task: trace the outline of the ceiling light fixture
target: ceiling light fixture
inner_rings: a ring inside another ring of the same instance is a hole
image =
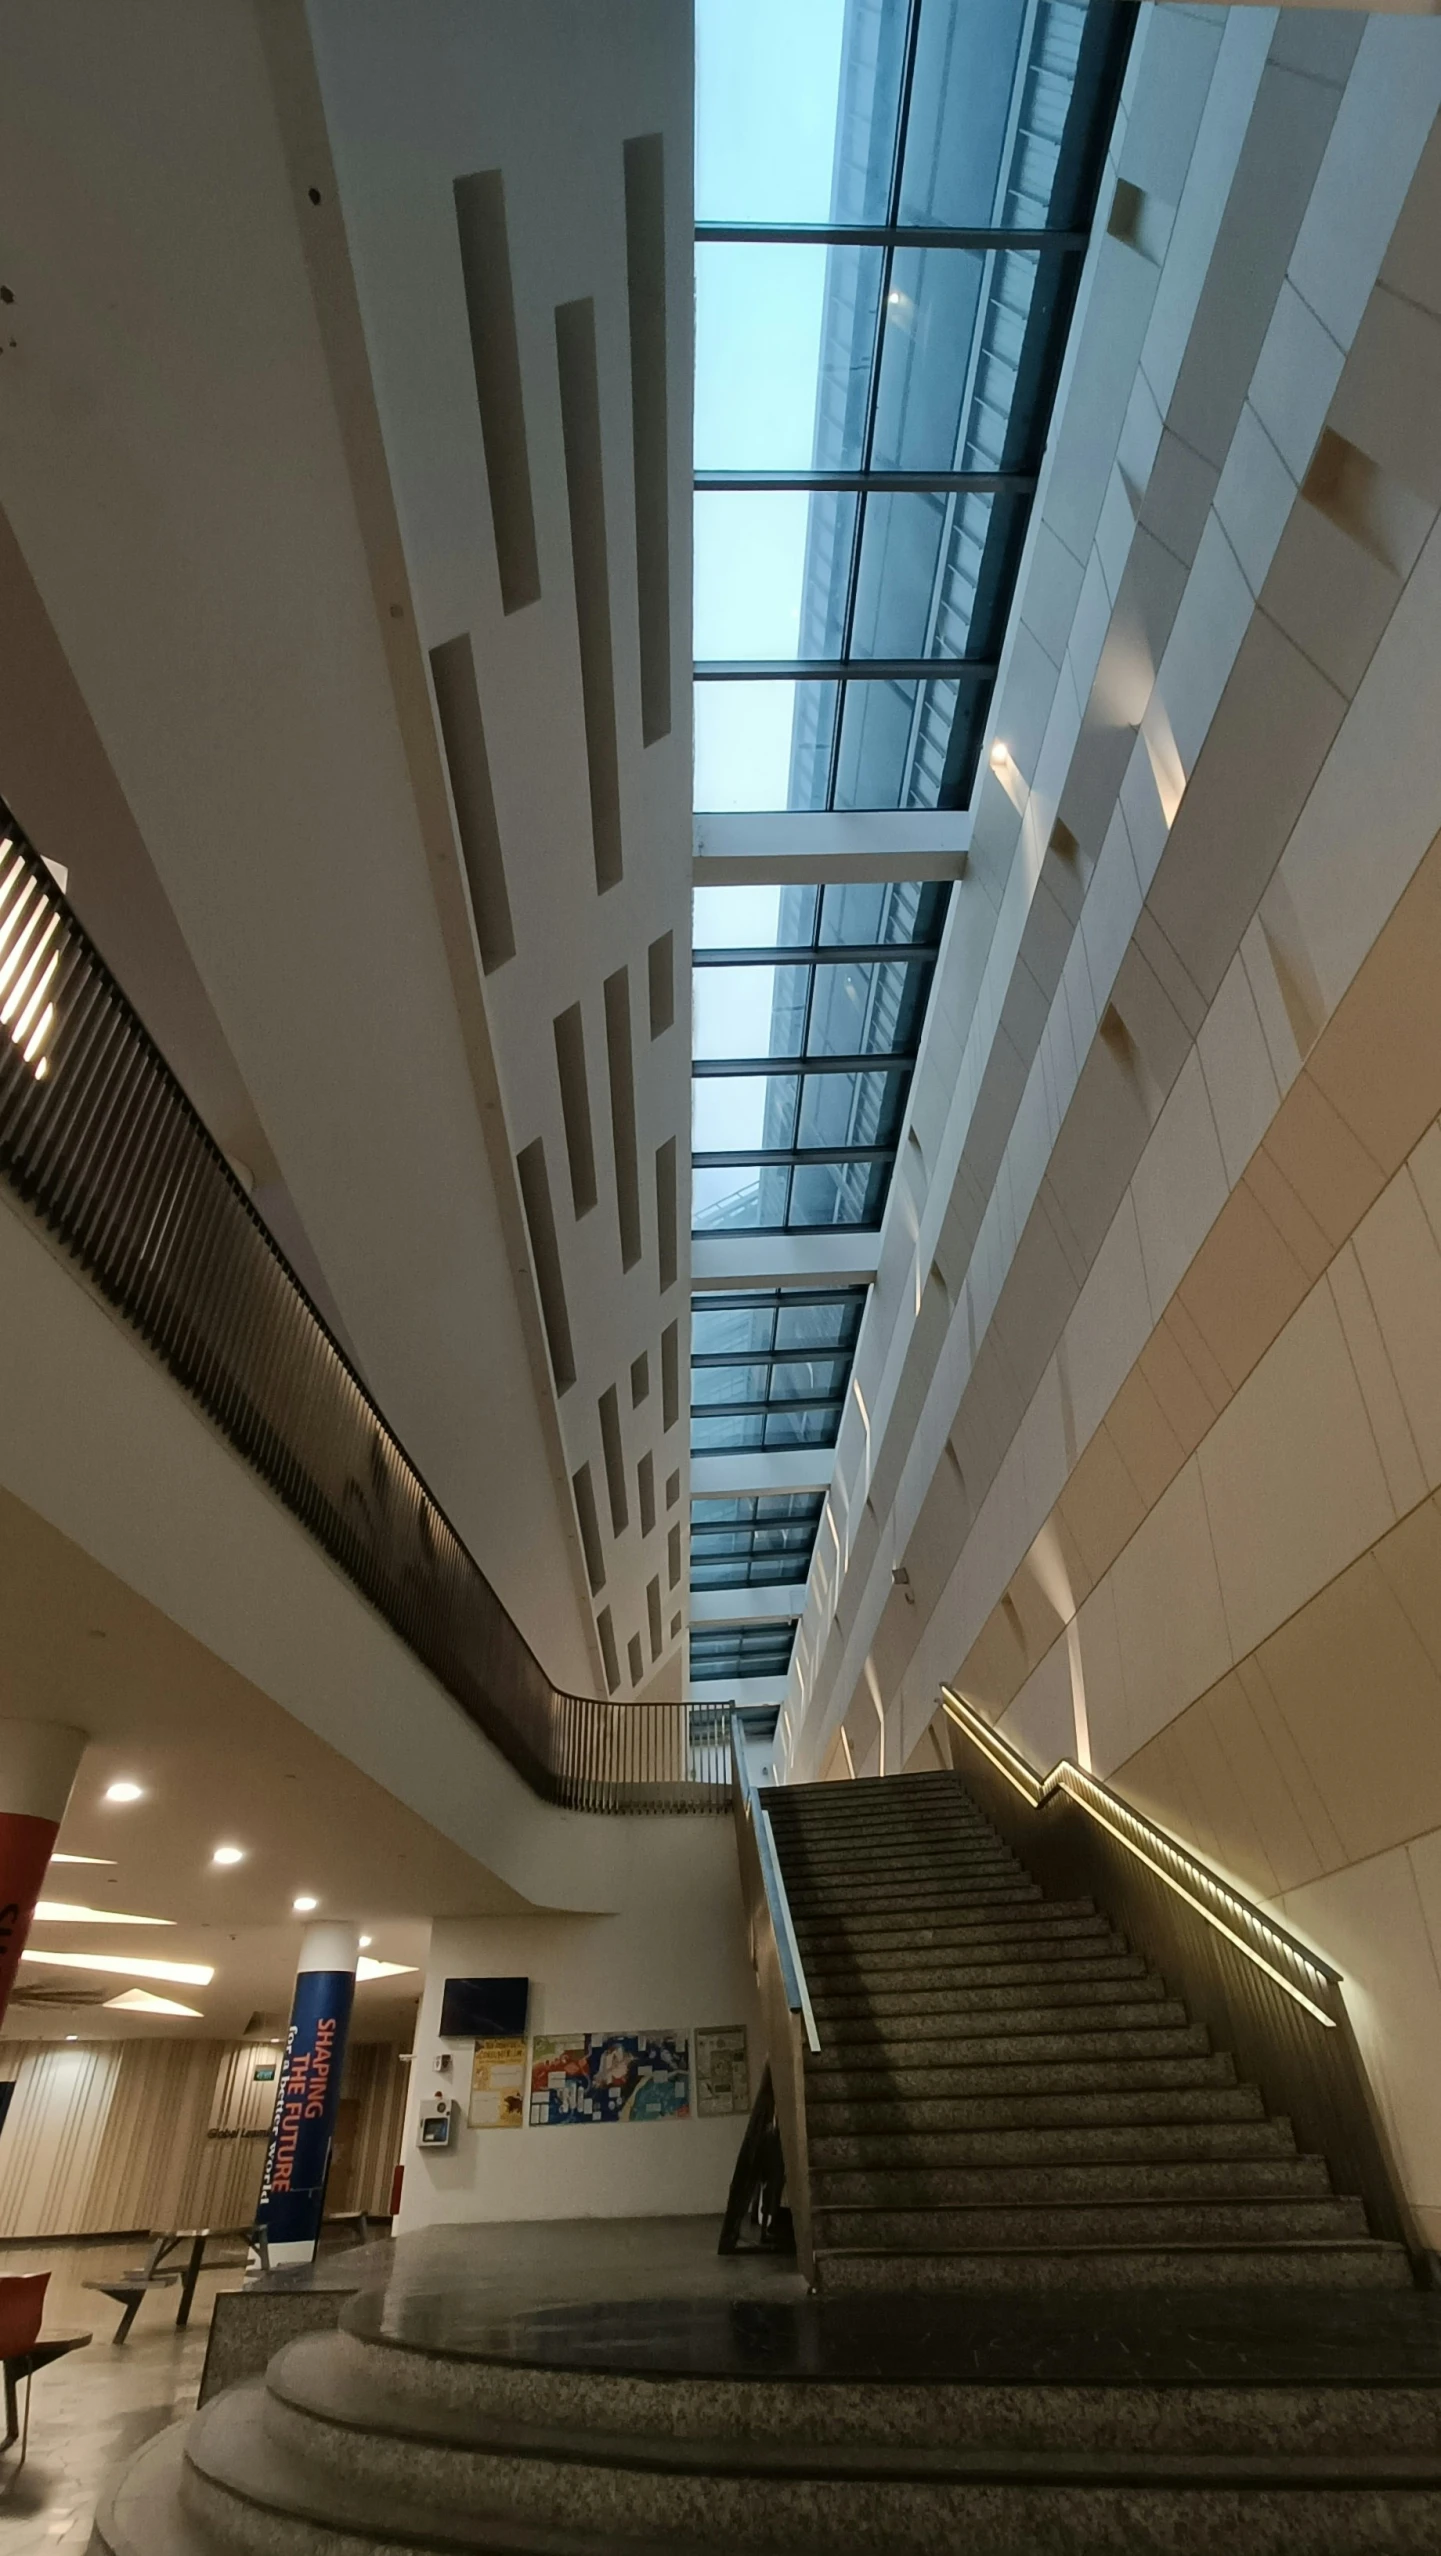
[[[86,1865],[92,1866],[113,1865],[116,1859],[61,1852],[53,1852],[49,1860],[53,1864]]]
[[[199,2020],[201,2011],[172,1999],[162,1997],[141,1988],[132,1988],[104,2000],[104,2010],[165,2015]]]
[[[213,1966],[127,1956],[27,1949],[20,1954],[21,1961],[44,1966],[65,1967],[134,1978],[157,1980],[192,1986],[207,1986],[214,1977]]]
[[[413,1975],[417,1966],[382,1961],[362,1957],[357,1961],[356,1978],[358,1983],[399,1975]]]
[[[216,1847],[213,1851],[211,1860],[214,1865],[224,1867],[234,1866],[244,1860],[245,1850],[237,1846],[225,1844]]]
[[[369,1934],[361,1934],[359,1938],[359,1945],[361,1950],[364,1950],[371,1946],[374,1938]]]
[[[308,1914],[316,1910],[319,1904],[318,1898],[312,1895],[305,1894],[296,1897],[292,1903],[294,1913]]]
[[[104,1800],[118,1804],[130,1804],[144,1798],[144,1790],[140,1785],[129,1779],[122,1779],[111,1784],[105,1789]]]
[[[42,1900],[35,1905],[35,1918],[46,1922],[71,1923],[120,1924],[138,1926],[168,1926],[176,1922],[162,1918],[138,1915],[65,1902]]]

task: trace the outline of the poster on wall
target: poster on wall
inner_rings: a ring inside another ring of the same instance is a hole
[[[702,2117],[749,2114],[751,2102],[745,2026],[697,2028],[695,2036],[695,2068],[698,2114]]]
[[[529,2119],[531,2126],[558,2126],[576,2123],[648,2122],[690,2118],[689,2038],[686,2032],[664,2031],[536,2036],[532,2042]]]
[[[520,2128],[524,2125],[525,2041],[521,2037],[478,2039],[474,2050],[468,2118],[470,2128]]]

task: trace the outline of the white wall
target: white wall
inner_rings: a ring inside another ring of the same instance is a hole
[[[747,1949],[732,1824],[711,1817],[635,1821],[626,1904],[606,1917],[540,1916],[437,1923],[416,2036],[411,2109],[402,2149],[405,2171],[399,2234],[438,2222],[718,2213],[723,2207],[745,2123],[739,2116],[699,2119],[686,2121],[473,2132],[466,2124],[472,2044],[439,2042],[437,2030],[443,1981],[448,1976],[529,1976],[531,2034],[746,2024],[753,2096],[763,2063],[758,2008]],[[419,2106],[438,2081],[431,2064],[442,2047],[452,2052],[457,2119],[450,2152],[424,2155],[416,2145]]]

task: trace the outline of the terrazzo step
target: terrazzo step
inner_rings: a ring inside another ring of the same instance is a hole
[[[880,2042],[853,2029],[832,2033],[817,2059],[808,2060],[807,2073],[829,2057],[844,2068],[895,2071],[917,2066],[962,2068],[1009,2063],[1064,2061],[1100,2056],[1118,2059],[1187,2056],[1207,2049],[1205,2029],[1182,2022],[1176,2006],[1158,2004],[1147,2007],[1094,2009],[1030,2016],[1027,2031],[995,2034],[987,2017],[948,2018],[943,2030]]]
[[[885,1921],[894,1928],[899,1910],[940,1923],[956,1912],[970,1908],[1014,1906],[1042,1901],[1040,1887],[1020,1874],[1011,1879],[970,1882],[960,1878],[887,1886]],[[842,1883],[823,1887],[787,1877],[786,1888],[793,1915],[803,1910],[819,1923],[828,1919],[847,1920],[875,1911],[856,1912],[854,1885]]]
[[[1210,2117],[1205,2106],[1212,2095],[1225,2095],[1215,2118],[1251,2117],[1262,2109],[1254,2088],[1245,2089],[1245,2102],[1237,2102],[1238,2083],[1231,2054],[1210,2052],[1202,2038],[1191,2055],[1145,2059],[1090,2055],[1078,2060],[977,2064],[971,2060],[944,2065],[928,2060],[906,2067],[863,2059],[854,2067],[845,2053],[823,2050],[807,2058],[807,2108],[830,2103],[849,2111],[879,2104],[898,2114],[937,2101],[977,2100],[1019,2105],[1017,2119],[1073,2117],[1064,2107],[1074,2099],[1077,2120],[1101,2117],[1084,2106],[1117,2101],[1123,2106],[1118,2119],[1181,2117]],[[1033,2107],[1039,2102],[1062,2106],[1055,2114],[1037,2115]]]
[[[1305,2165],[1308,2189],[1329,2190],[1324,2157],[1301,2157],[1288,2121],[1159,2121],[1142,2129],[981,2129],[977,2132],[950,2132],[946,2157],[906,2157],[904,2139],[887,2139],[883,2146],[900,2153],[852,2165],[812,2156],[812,2190],[825,2190],[825,2201],[874,2201],[890,2193],[908,2205],[919,2198],[967,2198],[960,2187],[952,2197],[937,2186],[985,2167],[1006,2167],[1019,2173],[1141,2173],[1190,2167],[1217,2174],[1237,2165]]]
[[[880,1977],[907,1970],[942,1972],[953,1966],[961,1971],[985,1960],[1082,1958],[1091,1953],[1127,1950],[1127,1940],[1098,1915],[1053,1922],[993,1924],[969,1930],[949,1929],[941,1942],[918,1941],[902,1936],[879,1946],[843,1946],[823,1934],[805,1956],[808,1982],[812,1985],[831,1979]]]
[[[1151,2091],[1073,2096],[972,2096],[952,2091],[898,2105],[876,2100],[865,2104],[806,2104],[813,2158],[833,2166],[833,2143],[839,2140],[871,2162],[883,2152],[908,2152],[916,2141],[982,2134],[986,2137],[1060,2137],[1073,2131],[1080,2140],[1099,2132],[1143,2134],[1248,2131],[1262,2122],[1262,2100],[1258,2086],[1182,2087],[1156,2097]],[[955,2088],[967,2082],[951,2070],[915,2070],[916,2075],[939,2074]]]
[[[1246,2289],[1281,2286],[1315,2289],[1403,2289],[1412,2285],[1409,2262],[1402,2247],[1368,2237],[1349,2241],[1306,2241],[1225,2245],[1003,2247],[902,2256],[890,2251],[816,2248],[817,2287],[822,2293],[988,2291],[1156,2289],[1165,2292],[1218,2287]],[[1348,2556],[1357,2542],[1343,2537],[1331,2542],[1337,2556]],[[1256,2541],[1245,2531],[1237,2542],[1252,2556]],[[1177,2539],[1178,2552],[1191,2543]]]
[[[153,2436],[127,2464],[120,2476],[101,2495],[87,2556],[229,2556],[229,2546],[185,2509],[180,2494],[186,2440],[193,2417],[186,2417]]]
[[[1055,1991],[1015,1992],[980,1990],[929,2004],[879,2006],[856,2012],[817,2014],[818,2025],[824,2023],[823,2045],[838,2053],[864,2048],[892,2053],[892,2064],[907,2064],[900,2054],[929,2041],[943,2046],[994,2031],[998,2016],[1010,2021],[1013,2055],[1021,2055],[1015,2045],[1027,2039],[1081,2037],[1111,2031],[1187,2029],[1184,2006],[1163,1996],[1161,1983],[1143,1979],[1084,1983],[1060,2001]]]
[[[815,2011],[843,2011],[850,2005],[867,2004],[879,2012],[920,1999],[929,2002],[982,1990],[1067,1991],[1071,1984],[1147,1977],[1145,1960],[1122,1945],[1117,1949],[1092,1949],[1088,1943],[1069,1957],[1053,1947],[1034,1958],[938,1964],[932,1968],[879,1972],[867,1978],[807,1975]]]
[[[785,1838],[777,1839],[783,1865],[801,1875],[860,1878],[878,1881],[890,1876],[939,1878],[952,1871],[960,1875],[1018,1868],[1015,1856],[998,1841],[984,1842],[951,1837],[872,1847]]]
[[[971,2251],[980,2248],[1026,2248],[1188,2244],[1236,2246],[1322,2238],[1342,2241],[1368,2236],[1363,2203],[1345,2196],[1279,2198],[1241,2193],[1216,2199],[1136,2200],[1106,2199],[1024,2203],[978,2201],[915,2210],[885,2206],[857,2209],[819,2208],[812,2214],[817,2247],[892,2251],[904,2255]]]
[[[987,1904],[961,1908],[937,1919],[914,1922],[887,1912],[851,1911],[816,1924],[796,1920],[796,1933],[809,1957],[830,1950],[849,1953],[936,1947],[1023,1937],[1034,1930],[1043,1935],[1060,1931],[1078,1915],[1095,1920],[1098,1914],[1088,1902],[1047,1902],[1035,1888],[998,1907]],[[1109,1930],[1109,1919],[1098,1920]]]
[[[1042,2161],[965,2159],[948,2168],[826,2168],[812,2174],[812,2206],[825,2212],[858,2208],[912,2211],[991,2202],[1019,2205],[1099,2200],[1169,2201],[1189,2199],[1331,2197],[1325,2160],[1308,2156],[1241,2153],[1217,2158],[1165,2155],[1156,2159],[1125,2152],[1092,2160],[1068,2154]]]
[[[317,2369],[273,2368],[267,2434],[312,2479],[332,2461],[332,2483],[353,2503],[358,2490],[375,2502],[393,2494],[397,2468],[410,2494],[424,2482],[429,2512],[484,2517],[476,2502],[500,2481],[523,2526],[553,2530],[560,2511],[577,2545],[614,2546],[613,2527],[622,2516],[628,2539],[650,2549],[661,2532],[669,2549],[831,2550],[837,2543],[913,2556],[962,2544],[980,2556],[1077,2544],[1078,2499],[1084,2495],[1084,2547],[1220,2546],[1202,2518],[1202,2498],[1229,2485],[1231,2542],[1258,2491],[1296,2486],[1308,2471],[1352,2496],[1347,2519],[1354,2524],[1357,2492],[1404,2480],[1404,2491],[1441,2494],[1441,2459],[1433,2450],[1373,2451],[1360,2463],[1307,2452],[1289,2464],[1270,2442],[1261,2453],[1158,2453],[1138,2445],[1104,2451],[1072,2439],[1056,2448],[948,2440],[914,2443],[853,2436],[826,2440],[745,2434],[696,2438],[675,2432],[615,2432],[432,2412],[423,2425],[399,2432],[393,2400]],[[1142,2498],[1160,2488],[1172,2505],[1147,2519]],[[1268,2541],[1245,2525],[1247,2555]]]
[[[1034,2329],[993,2380],[979,2377],[969,2317],[961,2355],[965,2376],[928,2374],[844,2375],[813,2355],[818,2338],[812,2326],[806,2367],[743,2376],[744,2361],[702,2374],[659,2362],[660,2376],[618,2364],[526,2360],[456,2349],[405,2350],[385,2331],[383,2303],[375,2294],[346,2308],[340,2332],[323,2337],[337,2381],[354,2370],[391,2410],[435,2403],[497,2423],[566,2427],[573,2431],[750,2441],[1037,2449],[1136,2449],[1160,2453],[1323,2450],[1351,2454],[1370,2446],[1441,2453],[1441,2385],[1355,2385],[1354,2378],[1278,2384],[1259,2380],[1248,2315],[1245,2343],[1227,2377],[1194,2381],[1195,2345],[1186,2319],[1171,2355],[1174,2383],[1139,2379],[1097,2385],[1090,2351],[1078,2355],[1086,2377],[1036,2379],[1037,2358],[1055,2368],[1054,2333]],[[876,2362],[875,2323],[868,2316],[864,2364],[869,2373]],[[933,2328],[927,2362],[946,2347]],[[1352,2355],[1352,2368],[1365,2367],[1365,2349]],[[1123,2357],[1134,2370],[1134,2340]]]

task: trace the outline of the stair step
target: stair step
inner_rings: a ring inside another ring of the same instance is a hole
[[[1026,2033],[987,2031],[985,2017],[950,2021],[943,2032],[897,2037],[882,2044],[852,2029],[829,2032],[818,2056],[808,2059],[807,2074],[828,2058],[841,2067],[903,2070],[915,2066],[960,2068],[1076,2060],[1182,2057],[1205,2054],[1210,2045],[1204,2028],[1185,2023],[1182,2008],[1158,2004],[1147,2008],[1082,2010],[1078,2020],[1065,2014],[1029,2018]]]
[[[844,2054],[824,2047],[806,2060],[807,2105],[812,2110],[825,2103],[898,2106],[993,2096],[1080,2102],[1093,2098],[1116,2099],[1134,2094],[1139,2102],[1161,2105],[1182,2092],[1236,2091],[1237,2081],[1232,2056],[1210,2050],[1202,2028],[1196,2027],[1194,2039],[1184,2054],[1113,2057],[1089,2046],[1081,2059],[1038,2060],[1032,2055],[995,2064],[979,2064],[969,2055],[960,2062],[937,2063],[933,2058],[903,2066],[888,2052],[884,2066],[864,2057],[854,2068]]]
[[[1062,1999],[1054,1989],[960,1991],[934,2003],[880,1999],[860,2008],[814,2005],[823,2045],[836,2050],[957,2040],[994,2030],[999,2016],[1010,2022],[1014,2055],[1020,2057],[1019,2042],[1027,2036],[1184,2027],[1187,2019],[1183,2005],[1164,1996],[1162,1983],[1143,1979],[1077,1982]]]
[[[911,1968],[930,1971],[952,1965],[967,1967],[981,1960],[1032,1960],[1054,1954],[1059,1960],[1128,1949],[1126,1939],[1096,1915],[1030,1926],[1019,1920],[967,1930],[948,1930],[952,1939],[936,1943],[899,1938],[882,1946],[839,1947],[832,1938],[823,1935],[804,1955],[808,1980],[852,1976],[863,1979]]]
[[[1014,1907],[1043,1902],[1039,1886],[1020,1875],[1015,1880],[971,1884],[960,1881],[920,1886],[900,1885],[887,1891],[884,1921],[894,1927],[899,1912],[934,1922],[947,1922],[956,1912],[985,1907]],[[858,1909],[854,1890],[844,1886],[821,1888],[808,1882],[792,1885],[788,1879],[786,1888],[793,1915],[810,1914],[818,1924],[876,1916],[874,1902]]]
[[[1189,2246],[1002,2247],[903,2257],[862,2249],[817,2249],[817,2287],[825,2294],[855,2291],[999,2290],[1012,2293],[1035,2288],[1114,2289],[1142,2287],[1173,2291],[1221,2286],[1253,2289],[1280,2284],[1316,2288],[1404,2288],[1411,2284],[1410,2268],[1403,2248],[1370,2238],[1351,2241]],[[1349,2553],[1359,2542],[1340,2536],[1314,2544]]]
[[[1106,2200],[1027,2204],[977,2203],[909,2210],[903,2208],[819,2209],[812,2214],[817,2245],[888,2250],[904,2254],[967,2251],[979,2246],[1015,2247],[1185,2242],[1232,2245],[1320,2238],[1363,2238],[1368,2230],[1361,2201],[1329,2194],[1324,2197],[1119,2201]]]
[[[1052,1948],[1036,1957],[939,1964],[930,1968],[878,1972],[866,1975],[805,1972],[816,2012],[862,2006],[885,2012],[892,2006],[966,1995],[984,1990],[1025,1992],[1038,1987],[1063,1994],[1092,1982],[1136,1981],[1147,1976],[1144,1960],[1124,1947],[1097,1950],[1086,1944],[1071,1956]]]
[[[1257,2113],[1174,2119],[1119,2118],[1034,2120],[1026,2118],[927,2127],[844,2130],[830,2127],[811,2137],[810,2150],[813,2178],[886,2169],[897,2177],[1012,2162],[1198,2159],[1285,2159],[1297,2155],[1290,2123]]]
[[[812,2172],[812,2208],[827,2215],[850,2210],[920,2212],[993,2203],[1021,2207],[1080,2202],[1148,2202],[1333,2198],[1324,2160],[1312,2156],[1248,2154],[1244,2151],[1210,2160],[1199,2156],[1166,2161],[1119,2152],[1113,2161],[1064,2156],[1035,2162],[966,2163],[947,2168],[827,2168]]]
[[[1097,1926],[1110,1933],[1110,1923],[1085,1903],[1058,1903],[1028,1898],[1009,1907],[962,1909],[949,1918],[912,1924],[885,1914],[867,1920],[854,1914],[817,1923],[796,1920],[796,1933],[807,1962],[828,1956],[866,1958],[995,1943],[1063,1938],[1073,1925]]]

